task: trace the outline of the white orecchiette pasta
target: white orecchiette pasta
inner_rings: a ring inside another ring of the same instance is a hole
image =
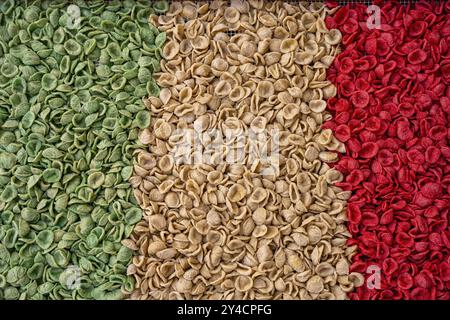
[[[173,2],[165,15],[151,17],[151,21],[168,35],[162,53],[161,70],[154,75],[161,89],[160,96],[146,99],[145,104],[152,113],[151,126],[138,134],[140,142],[148,145],[148,151],[139,151],[131,182],[137,201],[145,212],[126,245],[137,252],[127,272],[136,278],[135,299],[345,299],[350,290],[363,284],[364,278],[359,273],[350,273],[349,265],[355,250],[345,246],[350,233],[346,229],[345,205],[349,195],[334,184],[342,180],[342,174],[326,163],[338,160],[337,152],[346,151],[329,129],[323,130],[321,126],[330,116],[326,109],[326,99],[335,95],[336,89],[326,78],[326,71],[339,51],[338,47],[342,36],[338,30],[327,30],[323,19],[332,11],[322,4],[302,2],[290,4],[279,1],[232,0],[229,7],[226,1],[196,2],[191,1]]]

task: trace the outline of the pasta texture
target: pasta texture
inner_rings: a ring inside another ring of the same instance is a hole
[[[140,98],[149,95],[159,95],[159,89],[152,77],[153,72],[159,71],[161,52],[166,36],[149,23],[148,16],[156,11],[162,12],[168,7],[165,2],[157,2],[154,9],[145,4],[132,1],[77,1],[75,6],[66,1],[4,1],[0,3],[0,278],[0,299],[121,299],[134,289],[134,278],[126,276],[126,269],[131,260],[132,250],[120,243],[131,234],[135,224],[141,220],[142,212],[135,199],[128,180],[133,173],[133,150],[139,147],[138,132],[150,124],[150,114]]]
[[[329,80],[338,86],[338,95],[329,101],[329,108],[335,118],[326,124],[346,146],[347,151],[336,164],[336,168],[346,176],[339,186],[353,193],[348,205],[349,230],[353,235],[352,244],[358,245],[358,253],[354,258],[350,269],[366,273],[368,284],[351,293],[351,298],[357,300],[450,300],[450,230],[449,226],[450,192],[450,129],[450,64],[448,47],[450,43],[450,2],[419,2],[407,7],[387,2],[380,3],[383,31],[365,28],[366,5],[342,6],[328,21],[328,25],[338,27],[343,33],[342,53],[337,57],[329,73]]]
[[[139,133],[140,142],[148,146],[146,150],[137,150],[133,176],[130,180],[136,200],[143,210],[143,217],[125,245],[136,253],[127,271],[137,282],[130,299],[346,299],[348,292],[363,284],[363,275],[348,271],[356,247],[345,245],[350,235],[346,227],[346,201],[351,194],[334,185],[343,179],[341,173],[329,167],[346,148],[333,135],[330,129],[322,130],[321,125],[332,117],[326,110],[326,100],[334,96],[337,88],[326,79],[326,71],[339,51],[341,35],[338,29],[328,30],[323,20],[334,11],[320,4],[232,0],[229,7],[225,1],[172,3],[166,15],[154,16],[150,19],[168,39],[162,50],[161,70],[156,75],[156,82],[161,88],[159,96],[146,99],[145,104],[152,115],[150,126]],[[256,158],[251,150],[255,147],[269,156]]]

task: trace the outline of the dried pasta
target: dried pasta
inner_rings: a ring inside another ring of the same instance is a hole
[[[155,76],[161,89],[159,97],[149,97],[145,102],[152,115],[151,126],[140,133],[141,142],[148,145],[148,150],[137,150],[137,161],[131,181],[135,196],[145,215],[137,225],[127,246],[136,252],[127,274],[134,276],[136,283],[131,299],[345,299],[347,292],[362,284],[362,275],[348,271],[349,261],[355,252],[355,247],[345,247],[349,234],[346,228],[345,204],[350,194],[333,185],[343,177],[326,163],[337,160],[337,153],[345,150],[342,143],[335,139],[329,130],[322,131],[321,124],[331,117],[325,110],[326,100],[336,94],[336,89],[326,78],[326,71],[339,51],[340,31],[326,29],[324,18],[333,11],[319,4],[232,0],[230,7],[224,1],[200,2],[172,2],[166,15],[152,16],[151,20],[168,38],[162,52],[161,71]],[[252,148],[265,151],[267,158],[255,157]]]

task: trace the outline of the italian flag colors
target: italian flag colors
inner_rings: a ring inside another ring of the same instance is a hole
[[[357,1],[270,1],[266,0],[152,1],[152,7],[144,1],[34,1],[0,0],[0,300],[52,299],[305,300],[315,299],[392,300],[450,300],[450,1],[375,1],[369,6]],[[186,305],[179,313],[191,314]]]

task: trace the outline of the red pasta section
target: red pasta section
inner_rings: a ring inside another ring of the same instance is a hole
[[[399,4],[379,2],[381,24],[375,28],[369,28],[368,21],[372,21],[365,5],[348,5],[340,8],[326,21],[328,28],[338,28],[343,34],[342,51],[327,74],[337,88],[337,96],[329,100],[328,107],[334,118],[323,126],[333,130],[337,138],[346,144],[346,152],[334,166],[346,176],[340,187],[353,192],[348,205],[349,229],[353,236],[348,245],[358,245],[358,253],[353,259],[352,270],[366,274],[366,284],[349,295],[353,299],[450,299],[450,232],[449,228],[450,184],[450,129],[450,2],[434,3],[421,3],[405,6]]]

